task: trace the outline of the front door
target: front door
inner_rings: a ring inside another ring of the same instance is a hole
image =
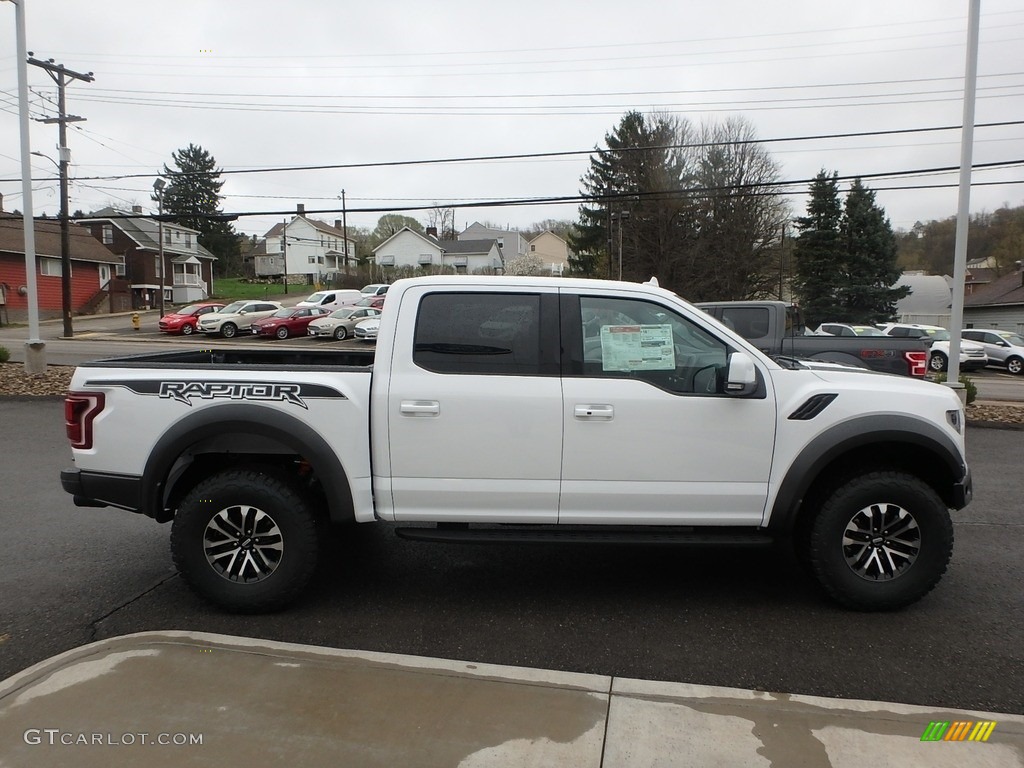
[[[722,393],[730,346],[676,309],[645,299],[595,294],[562,298],[567,374],[563,381],[564,413],[563,471],[559,523],[590,523],[625,522],[647,525],[759,525],[767,497],[775,434],[775,405],[768,378],[759,397],[733,398]]]
[[[476,293],[425,286],[406,291],[398,311],[395,339],[414,339],[413,355],[394,353],[386,403],[387,463],[374,461],[381,476],[376,487],[378,510],[383,517],[398,520],[458,521],[466,518],[503,523],[556,523],[562,449],[561,386],[558,374],[557,295],[554,289]]]
[[[111,278],[111,270],[109,265],[103,264],[98,264],[99,278],[99,286],[101,289],[106,288]]]

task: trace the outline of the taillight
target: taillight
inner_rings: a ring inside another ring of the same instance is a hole
[[[65,423],[67,436],[71,443],[71,447],[77,449],[91,449],[93,444],[93,421],[102,410],[104,406],[104,394],[99,392],[68,392],[65,398]]]
[[[912,352],[905,352],[904,354],[909,366],[911,376],[920,377],[924,377],[927,371],[927,352],[923,351],[916,351]]]

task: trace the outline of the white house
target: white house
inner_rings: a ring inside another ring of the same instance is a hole
[[[478,222],[475,222],[458,235],[458,241],[481,240],[496,240],[503,257],[506,262],[518,257],[525,256],[529,251],[529,244],[525,237],[517,231],[513,230],[486,227]]]
[[[449,271],[466,274],[485,269],[501,270],[503,266],[502,254],[495,240],[438,240],[431,234],[420,234],[408,227],[404,227],[374,249],[374,256],[377,266],[385,269],[403,267],[421,268],[425,270],[438,272]]]
[[[355,240],[345,238],[341,220],[336,220],[334,226],[305,216],[300,206],[300,212],[289,221],[277,224],[267,232],[262,241],[253,252],[256,276],[309,275],[315,280],[325,277],[328,273],[354,271],[356,264]]]

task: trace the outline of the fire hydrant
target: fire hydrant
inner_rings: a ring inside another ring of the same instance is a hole
[[[139,331],[141,327],[141,318],[139,312],[133,312],[131,318],[132,327],[135,331]]]

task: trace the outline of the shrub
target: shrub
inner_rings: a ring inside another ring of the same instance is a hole
[[[4,347],[0,345],[0,363],[5,363],[10,359],[10,354],[8,350]]]
[[[977,396],[977,388],[972,379],[965,374],[960,373],[959,382],[964,386],[966,393],[966,403],[969,405],[973,403]],[[940,373],[935,376],[934,380],[938,383],[943,383],[947,381],[947,373]]]

